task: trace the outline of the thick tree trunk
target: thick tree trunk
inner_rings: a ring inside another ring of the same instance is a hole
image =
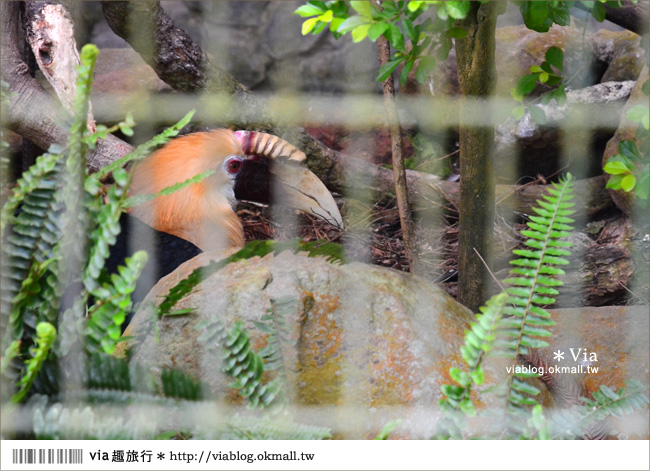
[[[490,292],[491,245],[494,220],[494,175],[493,166],[494,128],[491,123],[479,128],[463,125],[470,120],[467,108],[461,104],[460,133],[461,194],[459,229],[459,287],[458,300],[476,313],[486,300]],[[495,46],[495,31],[498,5],[494,2],[481,3],[473,1],[466,18],[458,22],[469,34],[456,42],[459,83],[461,92],[465,100],[489,98],[494,92],[496,85]],[[491,122],[491,111],[485,105],[484,110],[485,123]]]

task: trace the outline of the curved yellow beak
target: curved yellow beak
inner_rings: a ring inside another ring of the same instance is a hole
[[[343,229],[343,219],[332,195],[319,178],[304,166],[292,161],[284,161],[272,166],[271,171],[273,177],[273,201],[321,218],[339,228]]]

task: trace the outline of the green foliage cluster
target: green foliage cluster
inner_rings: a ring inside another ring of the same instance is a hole
[[[525,23],[528,28],[538,32],[548,32],[551,27],[555,24],[562,26],[566,26],[570,25],[571,17],[569,9],[572,7],[574,2],[562,1],[516,1],[519,6]],[[598,1],[580,1],[598,22],[604,21],[606,13],[604,5],[606,4],[615,8],[619,8],[620,2],[616,1],[596,0]]]
[[[530,114],[532,119],[537,123],[541,125],[546,124],[546,116],[544,110],[532,103],[524,103],[524,97],[531,94],[538,82],[549,87],[556,87],[546,92],[535,100],[539,100],[543,104],[547,104],[554,99],[559,107],[566,103],[566,96],[564,80],[562,76],[563,70],[564,55],[563,50],[555,46],[551,46],[545,53],[545,60],[539,65],[530,66],[530,73],[520,78],[516,87],[511,90],[512,97],[521,104],[513,108],[512,113],[513,117],[518,120],[524,116],[526,109]]]
[[[424,83],[436,66],[436,61],[446,60],[452,47],[452,40],[467,37],[467,31],[456,23],[465,18],[470,10],[470,1],[398,1],[386,0],[379,3],[366,1],[310,1],[295,10],[294,14],[307,18],[302,24],[302,34],[321,34],[327,27],[336,39],[350,32],[355,43],[367,38],[374,42],[382,35],[388,40],[394,52],[389,61],[378,70],[376,80],[381,82],[387,79],[399,65],[404,64],[399,76],[400,84],[405,84],[410,72],[414,69],[417,82]],[[519,5],[523,20],[528,28],[540,32],[547,32],[553,24],[568,26],[571,18],[569,10],[573,2],[561,1],[520,1],[515,3]],[[561,79],[547,64],[551,64],[561,70],[562,58],[547,57],[547,62],[539,66],[540,70],[533,72],[534,79],[530,76],[520,86],[518,95],[522,96],[528,93],[522,91],[529,81],[546,83],[550,86],[556,85]],[[605,17],[604,3],[619,7],[616,1],[580,1],[590,11],[596,20],[602,22]],[[560,100],[565,89],[561,85],[548,100],[555,98]],[[436,14],[422,15],[430,9]]]
[[[548,347],[548,343],[541,339],[552,334],[546,329],[554,324],[544,306],[553,304],[562,281],[557,278],[565,272],[559,267],[568,265],[566,258],[571,253],[566,249],[572,245],[566,239],[572,231],[571,206],[573,178],[569,173],[566,178],[554,184],[533,209],[537,214],[527,222],[528,229],[522,230],[527,248],[512,251],[520,257],[510,262],[514,265],[511,275],[505,282],[511,286],[489,300],[465,335],[465,345],[460,349],[469,371],[454,367],[450,368],[450,375],[456,384],[441,386],[444,397],[438,402],[444,415],[437,425],[438,429],[435,439],[466,438],[466,418],[477,415],[471,396],[471,385],[483,385],[484,377],[481,364],[486,355],[507,357],[515,360],[530,353],[532,349]],[[608,416],[629,414],[646,406],[648,402],[643,385],[632,380],[627,387],[617,392],[604,385],[593,395],[593,399],[581,398],[578,406],[562,411],[548,418],[536,398],[541,391],[526,380],[538,376],[538,372],[527,372],[513,368],[505,382],[487,389],[503,400],[504,415],[495,432],[499,438],[531,439],[574,438],[585,435],[592,424]]]
[[[647,207],[649,196],[650,141],[649,137],[650,121],[650,109],[647,104],[637,104],[629,110],[626,117],[630,121],[639,123],[636,132],[635,140],[622,140],[618,146],[619,153],[609,158],[602,169],[611,176],[607,183],[607,188],[629,192],[634,191],[641,205]],[[646,80],[642,87],[643,94],[650,96],[650,80]]]
[[[249,335],[243,328],[242,322],[237,322],[229,331],[217,316],[201,322],[196,327],[202,332],[198,339],[204,346],[206,353],[213,354],[215,358],[220,358],[222,362],[222,371],[235,380],[230,386],[239,390],[240,394],[249,400],[250,407],[269,407],[282,387],[278,379],[265,384],[262,383],[262,376],[264,372],[264,362],[263,357],[251,350]]]
[[[454,22],[465,17],[470,7],[469,1],[383,1],[379,6],[375,2],[361,1],[346,2],[342,1],[311,1],[295,10],[295,14],[308,18],[303,24],[302,34],[320,34],[329,24],[329,29],[336,38],[350,32],[354,42],[359,42],[367,38],[374,42],[382,35],[386,38],[395,52],[387,63],[378,70],[376,80],[381,82],[387,79],[399,65],[404,64],[399,78],[401,85],[405,83],[410,72],[415,69],[415,78],[423,84],[436,66],[436,60],[445,61],[452,47],[452,39],[465,37],[467,33],[463,28],[454,27]],[[423,20],[421,15],[433,6],[436,13]]]

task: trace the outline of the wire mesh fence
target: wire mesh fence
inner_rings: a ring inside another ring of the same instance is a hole
[[[453,383],[450,368],[465,365],[460,350],[474,316],[451,298],[457,294],[458,216],[461,184],[458,180],[458,126],[495,129],[496,208],[491,291],[500,291],[509,275],[513,249],[522,248],[522,233],[545,186],[570,172],[576,177],[573,247],[565,282],[552,309],[575,308],[553,312],[553,338],[542,359],[523,352],[517,359],[529,367],[566,367],[570,385],[530,379],[556,427],[549,438],[565,438],[582,418],[572,415],[582,396],[591,397],[602,384],[620,388],[628,378],[642,382],[630,403],[622,403],[620,412],[641,411],[570,434],[569,438],[648,438],[647,406],[640,397],[648,388],[648,207],[635,206],[625,214],[617,209],[606,191],[601,162],[606,142],[615,134],[637,130],[637,123],[622,123],[623,108],[636,82],[622,78],[601,83],[603,62],[593,53],[600,24],[574,10],[574,27],[546,32],[571,57],[566,104],[543,104],[544,122],[535,121],[530,112],[514,120],[511,90],[521,77],[521,64],[543,56],[531,49],[549,44],[527,36],[512,5],[500,19],[497,41],[499,84],[495,98],[481,100],[458,94],[454,53],[420,84],[404,83],[395,103],[408,145],[408,186],[415,223],[416,250],[423,263],[418,274],[410,275],[393,188],[385,104],[374,76],[378,67],[374,43],[301,35],[301,18],[291,15],[301,2],[163,2],[159,4],[208,56],[211,66],[200,71],[187,56],[186,72],[204,74],[183,86],[174,81],[173,55],[188,51],[187,44],[166,44],[160,37],[182,38],[171,23],[143,21],[143,12],[158,5],[138,6],[121,20],[128,40],[120,41],[110,31],[97,2],[83,2],[72,10],[76,41],[100,44],[91,111],[95,123],[112,126],[131,113],[137,126],[118,137],[136,147],[195,109],[188,133],[224,128],[270,132],[307,153],[305,164],[328,189],[344,217],[341,225],[276,204],[284,181],[271,183],[271,202],[234,201],[236,189],[199,195],[205,199],[226,197],[247,241],[269,239],[340,244],[346,263],[339,264],[276,250],[273,257],[225,259],[224,255],[206,251],[159,282],[142,302],[116,351],[131,363],[97,359],[83,346],[84,316],[93,310],[67,292],[75,274],[83,272],[86,243],[73,223],[61,235],[60,263],[69,278],[58,281],[63,307],[53,308],[58,319],[57,360],[43,367],[25,406],[11,402],[19,376],[3,378],[2,437],[111,438],[145,439],[175,431],[175,438],[371,438],[390,422],[401,419],[392,436],[407,438],[434,437],[443,418],[441,385]],[[465,437],[494,434],[502,425],[506,407],[485,391],[485,384],[475,406],[488,414],[467,421]],[[165,173],[170,185],[181,182],[196,158],[209,159],[214,149],[205,142],[176,155],[177,164]],[[155,305],[202,266],[204,280],[163,316]],[[69,218],[82,226],[92,214],[80,197],[82,181],[67,182]],[[505,384],[514,362],[494,359],[485,362],[486,384]],[[15,305],[3,315],[3,352],[8,352],[16,310]],[[218,239],[220,227],[196,220],[191,230]],[[269,413],[244,407],[250,398],[281,404]],[[20,151],[7,158],[16,169],[27,159],[27,135]],[[132,236],[145,246],[156,246],[153,234],[134,230]],[[331,149],[314,156],[314,135]],[[11,279],[11,254],[4,253],[2,270]],[[14,109],[7,116],[6,128],[19,129]],[[68,112],[60,107],[55,120],[65,129]],[[38,120],[45,112],[45,106],[26,111]],[[5,189],[13,186],[8,167],[3,169]],[[612,25],[602,36],[624,34]],[[295,252],[315,248],[287,244]],[[246,333],[231,330],[240,320]],[[26,311],[39,320],[38,307]],[[566,358],[552,357],[563,350]],[[649,50],[645,35],[641,47]]]

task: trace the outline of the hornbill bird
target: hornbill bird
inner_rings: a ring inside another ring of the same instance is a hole
[[[160,196],[136,206],[122,216],[121,222],[122,230],[107,262],[108,271],[115,272],[126,257],[139,250],[148,251],[149,260],[139,279],[132,297],[134,303],[143,299],[156,282],[202,251],[231,249],[245,245],[243,227],[233,208],[237,199],[265,203],[280,203],[319,217],[338,227],[342,227],[342,217],[331,194],[317,177],[302,165],[306,155],[289,143],[273,135],[251,131],[219,130],[190,134],[173,140],[138,164],[135,169],[130,190],[131,195],[157,194],[163,189],[211,169],[216,172],[206,178],[169,195]]]

